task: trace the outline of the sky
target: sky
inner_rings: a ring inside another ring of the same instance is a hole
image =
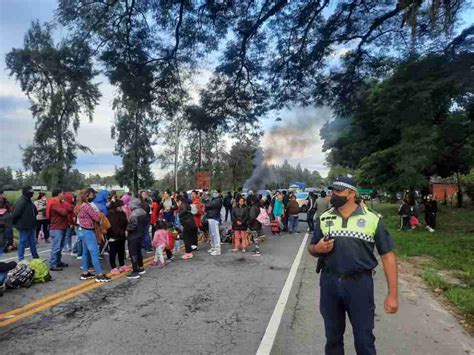
[[[52,20],[56,6],[56,0],[0,0],[0,167],[10,166],[14,169],[23,169],[21,148],[31,143],[34,132],[34,121],[29,110],[29,104],[18,83],[8,76],[5,65],[5,55],[13,48],[22,48],[24,35],[29,28],[32,21],[38,19],[42,22]],[[318,170],[323,176],[327,176],[328,168],[325,164],[325,155],[322,151],[322,143],[319,136],[319,129],[331,116],[331,112],[324,108],[306,108],[296,107],[290,110],[284,110],[277,115],[273,115],[261,121],[265,134],[262,140],[262,146],[270,153],[266,160],[276,164],[281,164],[285,158],[293,165],[300,163],[302,167],[311,170]],[[96,82],[101,82],[100,89],[103,95],[94,113],[93,121],[83,120],[79,129],[77,140],[88,147],[93,151],[93,155],[79,152],[76,166],[81,172],[105,175],[111,175],[121,163],[121,159],[113,154],[115,142],[110,136],[110,130],[114,117],[112,106],[114,88],[108,84],[105,77],[99,76]],[[194,80],[193,94],[209,80],[210,72],[203,69]],[[151,166],[156,178],[162,177],[167,171],[162,169],[159,162]],[[304,134],[294,128],[305,126]],[[61,37],[63,30],[57,27],[58,36]],[[281,117],[282,121],[277,123],[275,120],[276,116]],[[154,148],[158,153],[162,147],[158,145]],[[472,11],[468,17],[472,19]]]

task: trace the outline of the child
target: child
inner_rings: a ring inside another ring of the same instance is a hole
[[[163,253],[169,244],[168,232],[163,221],[157,221],[156,226],[156,230],[154,234],[152,245],[155,249],[155,253],[154,260],[150,265],[152,266],[163,267],[166,265],[164,260]]]
[[[122,272],[131,271],[125,265],[125,249],[126,231],[128,223],[126,214],[122,209],[123,202],[119,199],[118,201],[109,203],[109,213],[108,218],[111,225],[107,231],[107,235],[109,246],[109,259],[112,270],[111,271],[111,275],[117,275]],[[117,269],[116,261],[118,255],[119,267]]]

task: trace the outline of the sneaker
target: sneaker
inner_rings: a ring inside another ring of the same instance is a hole
[[[199,249],[197,245],[192,245],[191,248],[196,251],[200,250]]]
[[[191,253],[186,253],[180,258],[184,260],[185,260],[193,258],[193,254]]]
[[[146,273],[146,270],[142,267],[140,267],[138,272],[141,276],[142,275]]]
[[[93,274],[89,272],[85,274],[81,274],[81,275],[80,279],[82,280],[86,280],[91,279],[96,277],[97,276]]]
[[[50,269],[48,270],[53,271],[61,271],[64,269],[61,267],[50,267]]]
[[[216,248],[213,252],[210,253],[211,256],[219,256],[221,255],[221,251],[220,248]]]
[[[81,260],[82,258],[82,256],[77,256],[77,260]]]
[[[149,265],[153,267],[157,267],[159,264],[159,262],[157,261],[152,261]]]
[[[155,251],[151,248],[145,250],[147,254],[148,253],[152,253]]]
[[[129,273],[125,276],[129,279],[138,279],[140,278],[140,274],[137,272],[133,271]]]
[[[254,251],[253,253],[252,251],[252,256],[261,256],[261,252],[259,251]]]
[[[166,264],[164,261],[163,263],[159,262],[158,263],[157,267],[161,268],[166,266]]]
[[[101,283],[105,283],[111,281],[111,280],[112,279],[104,274],[100,274],[102,275],[97,275],[95,281]]]
[[[68,267],[69,265],[69,264],[61,262],[59,265],[59,266],[65,268],[63,267]]]
[[[121,273],[119,269],[117,268],[113,268],[110,273],[112,274],[110,275],[119,275]]]
[[[210,253],[214,252],[216,248],[215,247],[211,247],[208,251],[208,253]]]
[[[242,249],[242,253],[246,253],[246,249]]]
[[[231,252],[237,252],[240,250],[236,248],[233,249],[231,249]]]
[[[167,258],[166,263],[170,263],[174,261],[174,257],[172,257],[168,259]]]

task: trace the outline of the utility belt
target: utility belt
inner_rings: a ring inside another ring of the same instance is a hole
[[[367,276],[369,275],[371,276],[375,274],[375,270],[369,270],[353,272],[346,272],[342,273],[336,272],[329,270],[324,270],[323,268],[322,272],[336,277],[339,279],[344,280],[360,280],[363,276]]]

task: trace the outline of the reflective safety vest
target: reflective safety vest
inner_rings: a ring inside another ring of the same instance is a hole
[[[343,225],[344,221],[341,215],[334,213],[336,209],[332,208],[320,215],[320,228],[324,237],[343,238],[356,238],[371,243],[375,243],[375,239],[374,239],[378,224],[381,216],[365,208],[362,208],[363,214],[359,214],[351,216],[348,218],[346,226]]]

